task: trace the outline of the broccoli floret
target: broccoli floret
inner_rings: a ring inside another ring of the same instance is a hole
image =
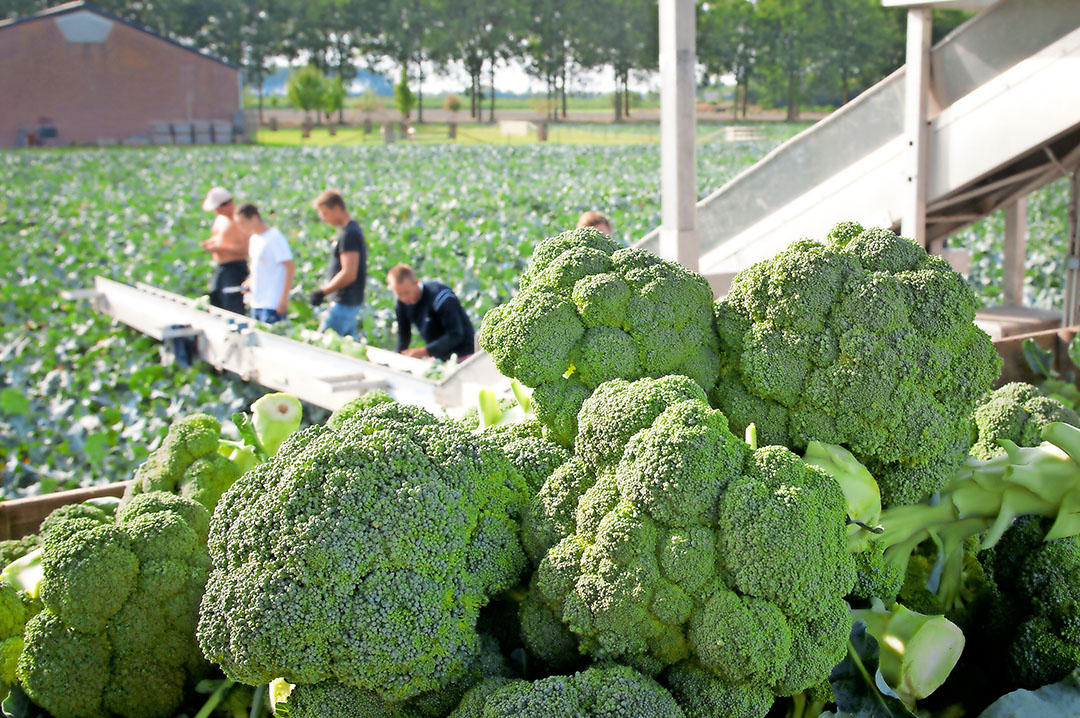
[[[395,400],[390,394],[383,390],[372,390],[357,398],[352,400],[333,412],[327,420],[325,425],[335,429],[339,428],[356,414],[383,403],[391,403]]]
[[[490,441],[505,454],[513,466],[521,472],[531,493],[535,493],[558,467],[570,460],[571,456],[570,452],[558,444],[544,437],[542,426],[535,418],[525,421],[496,425],[485,429],[482,434],[483,438]]]
[[[1046,396],[1036,387],[1029,384],[1016,382],[1005,385],[986,395],[974,412],[972,417],[977,434],[970,453],[980,459],[989,459],[1006,453],[999,443],[1000,439],[1008,439],[1020,447],[1035,447],[1042,442],[1041,430],[1053,422],[1064,422],[1075,426],[1080,424],[1080,416],[1071,408],[1054,399]]]
[[[666,672],[664,682],[683,709],[687,718],[713,718],[717,716],[728,718],[760,718],[766,714],[774,701],[774,696],[768,687],[762,684],[729,682],[718,678],[693,662],[687,661],[673,666]]]
[[[184,686],[203,666],[194,635],[199,602],[211,564],[204,543],[208,512],[201,504],[178,496],[156,492],[137,495],[116,514],[115,523],[104,524],[88,518],[71,518],[58,524],[44,539],[42,548],[41,611],[27,622],[24,637],[25,646],[17,665],[17,676],[31,700],[57,718],[85,718],[118,715],[128,718],[156,718],[169,715],[182,703]]]
[[[213,511],[221,495],[238,477],[240,472],[236,464],[218,451],[221,438],[221,426],[217,419],[205,414],[194,414],[172,423],[162,443],[136,471],[134,479],[126,491],[122,503],[126,504],[136,496],[154,491],[172,492],[199,502],[209,510]]]
[[[676,663],[690,665],[682,693],[691,685],[717,683],[689,702],[703,707],[721,696],[732,705],[768,707],[774,695],[792,695],[823,681],[843,656],[850,627],[843,599],[856,580],[845,524],[846,500],[838,482],[822,470],[808,465],[783,447],[752,448],[731,433],[723,413],[710,408],[697,384],[683,377],[613,381],[601,386],[582,406],[574,459],[553,475],[538,494],[541,517],[554,527],[545,537],[563,536],[541,559],[530,593],[532,616],[545,619],[544,610],[560,615],[587,654],[620,661],[655,676]]]
[[[387,402],[358,413],[337,428],[314,426],[291,435],[269,461],[250,470],[223,496],[212,519],[209,546],[214,565],[200,613],[199,638],[205,654],[235,680],[256,686],[279,677],[299,686],[334,680],[396,703],[444,687],[464,674],[478,647],[476,623],[480,607],[494,594],[515,585],[526,561],[519,542],[517,518],[529,494],[523,478],[502,454],[482,439],[419,408]]]
[[[449,718],[548,718],[566,716],[582,718],[621,718],[627,716],[638,718],[684,718],[684,714],[672,696],[652,679],[624,666],[593,666],[571,676],[554,676],[533,682],[496,680],[486,681],[471,690]]]
[[[479,341],[504,374],[535,388],[536,415],[550,427],[556,440],[569,445],[576,434],[575,418],[585,398],[602,383],[616,378],[634,380],[644,376],[686,375],[707,391],[716,383],[720,370],[718,343],[713,328],[711,289],[703,277],[640,249],[623,249],[593,228],[579,228],[542,241],[536,248],[529,268],[521,280],[521,292],[512,301],[489,312],[484,319]]]
[[[0,541],[0,568],[4,567],[16,560],[21,558],[27,554],[40,546],[40,537],[36,534],[32,534],[18,539],[12,539]]]
[[[915,502],[940,489],[965,458],[971,434],[970,412],[997,376],[1002,364],[987,335],[972,323],[978,302],[969,286],[940,257],[928,256],[921,247],[886,230],[861,228],[849,222],[835,231],[825,244],[804,240],[738,274],[727,296],[716,305],[717,328],[726,365],[712,397],[738,433],[754,422],[764,444],[778,444],[801,450],[813,439],[846,447],[878,478],[884,506]]]

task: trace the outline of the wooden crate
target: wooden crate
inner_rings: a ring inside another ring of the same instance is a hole
[[[113,496],[121,497],[130,482],[126,481],[107,485],[76,489],[37,496],[0,502],[0,540],[15,539],[37,532],[42,520],[54,510],[62,506],[81,502],[91,499]]]
[[[1071,376],[1080,374],[1075,368],[1067,352],[1069,343],[1080,330],[1080,325],[1073,326],[1008,337],[994,342],[995,346],[1004,361],[1000,378],[995,386],[1017,381],[1035,383],[1042,378],[1034,375],[1023,355],[1022,346],[1025,340],[1031,337],[1041,349],[1054,351],[1053,366],[1060,374],[1062,379],[1067,379]]]

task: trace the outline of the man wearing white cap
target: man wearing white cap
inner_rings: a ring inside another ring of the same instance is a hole
[[[214,187],[207,194],[202,204],[204,211],[212,211],[216,215],[211,228],[211,236],[199,243],[217,264],[210,286],[210,305],[240,314],[245,314],[241,286],[249,273],[246,259],[249,247],[249,237],[234,220],[235,206],[231,193],[222,187]]]

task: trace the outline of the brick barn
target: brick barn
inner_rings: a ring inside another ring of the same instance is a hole
[[[0,147],[85,144],[180,144],[232,142],[242,127],[239,68],[163,37],[81,1],[64,4],[24,18],[0,22]]]

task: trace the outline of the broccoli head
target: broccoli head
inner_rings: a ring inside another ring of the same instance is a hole
[[[971,288],[942,258],[928,255],[921,247],[884,229],[864,229],[850,222],[835,229],[824,244],[804,240],[738,274],[727,296],[716,305],[717,328],[726,364],[712,397],[737,432],[754,422],[763,442],[802,450],[813,439],[846,447],[869,468],[879,482],[884,506],[914,502],[942,488],[952,472],[964,462],[971,438],[970,412],[997,377],[1002,364],[988,336],[972,323],[978,303]]]
[[[40,537],[36,534],[31,534],[18,539],[11,539],[0,541],[0,568],[5,567],[9,564],[36,549],[40,546]]]
[[[209,510],[213,511],[222,493],[238,478],[240,471],[235,463],[218,451],[221,438],[221,425],[214,417],[204,414],[195,414],[173,422],[161,444],[136,471],[134,479],[125,492],[123,503],[130,502],[136,495],[156,491],[172,492],[199,502]]]
[[[640,249],[624,249],[592,227],[568,231],[540,242],[520,283],[520,292],[512,301],[490,311],[484,318],[479,341],[502,373],[536,389],[533,398],[536,415],[550,427],[558,441],[569,445],[576,434],[575,419],[583,400],[601,383],[618,378],[633,380],[644,376],[687,375],[707,390],[713,386],[721,369],[711,311],[712,291],[703,277]]]
[[[101,718],[115,715],[127,718],[165,718],[172,715],[182,702],[185,685],[204,668],[195,637],[199,603],[211,565],[205,544],[209,522],[208,512],[200,503],[168,493],[152,492],[138,495],[118,511],[112,524],[78,516],[58,523],[44,538],[41,553],[42,577],[40,585],[41,611],[27,622],[23,639],[26,644],[17,665],[17,676],[31,700],[57,718]]]
[[[255,686],[279,678],[298,685],[336,681],[395,703],[446,686],[464,674],[479,645],[476,624],[480,608],[492,595],[516,584],[526,560],[518,538],[518,518],[528,494],[523,477],[497,449],[473,434],[416,407],[385,402],[353,415],[335,427],[313,426],[289,436],[270,460],[251,469],[224,494],[212,519],[209,546],[214,565],[201,610],[199,636],[205,655],[235,680]]]
[[[1074,410],[1055,399],[1046,396],[1035,386],[1020,382],[1013,382],[1005,385],[987,394],[972,415],[976,437],[970,453],[980,459],[988,459],[1007,453],[999,444],[1000,439],[1008,439],[1020,447],[1035,447],[1042,442],[1041,431],[1052,422],[1064,422],[1075,426],[1080,425],[1080,418]]]
[[[570,460],[571,454],[567,449],[545,437],[542,424],[535,419],[528,419],[524,421],[500,424],[489,427],[482,432],[482,437],[490,441],[502,451],[513,465],[521,472],[531,493],[535,493],[558,467]]]
[[[568,533],[547,551],[537,569],[533,594],[538,605],[556,613],[577,637],[584,652],[626,663],[654,676],[677,664],[683,694],[700,685],[710,686],[695,701],[704,706],[724,695],[726,704],[748,707],[725,715],[762,716],[773,696],[794,694],[821,682],[843,657],[850,626],[844,597],[857,579],[847,539],[845,496],[837,480],[778,445],[755,449],[731,433],[723,413],[711,408],[694,382],[680,377],[603,384],[582,406],[575,460],[580,478],[538,495],[558,509],[549,517]],[[585,487],[575,502],[569,496],[576,487]],[[525,633],[526,644],[535,652],[537,643]],[[572,504],[573,520],[565,518]]]
[[[350,401],[333,412],[327,420],[326,424],[331,428],[337,428],[350,420],[352,416],[369,408],[384,403],[391,403],[395,400],[389,393],[383,390],[372,390],[355,399]]]
[[[576,718],[683,718],[684,714],[672,696],[652,679],[626,666],[597,665],[570,676],[553,676],[532,682],[522,680],[488,679],[470,690],[450,718],[560,718],[572,716]]]

